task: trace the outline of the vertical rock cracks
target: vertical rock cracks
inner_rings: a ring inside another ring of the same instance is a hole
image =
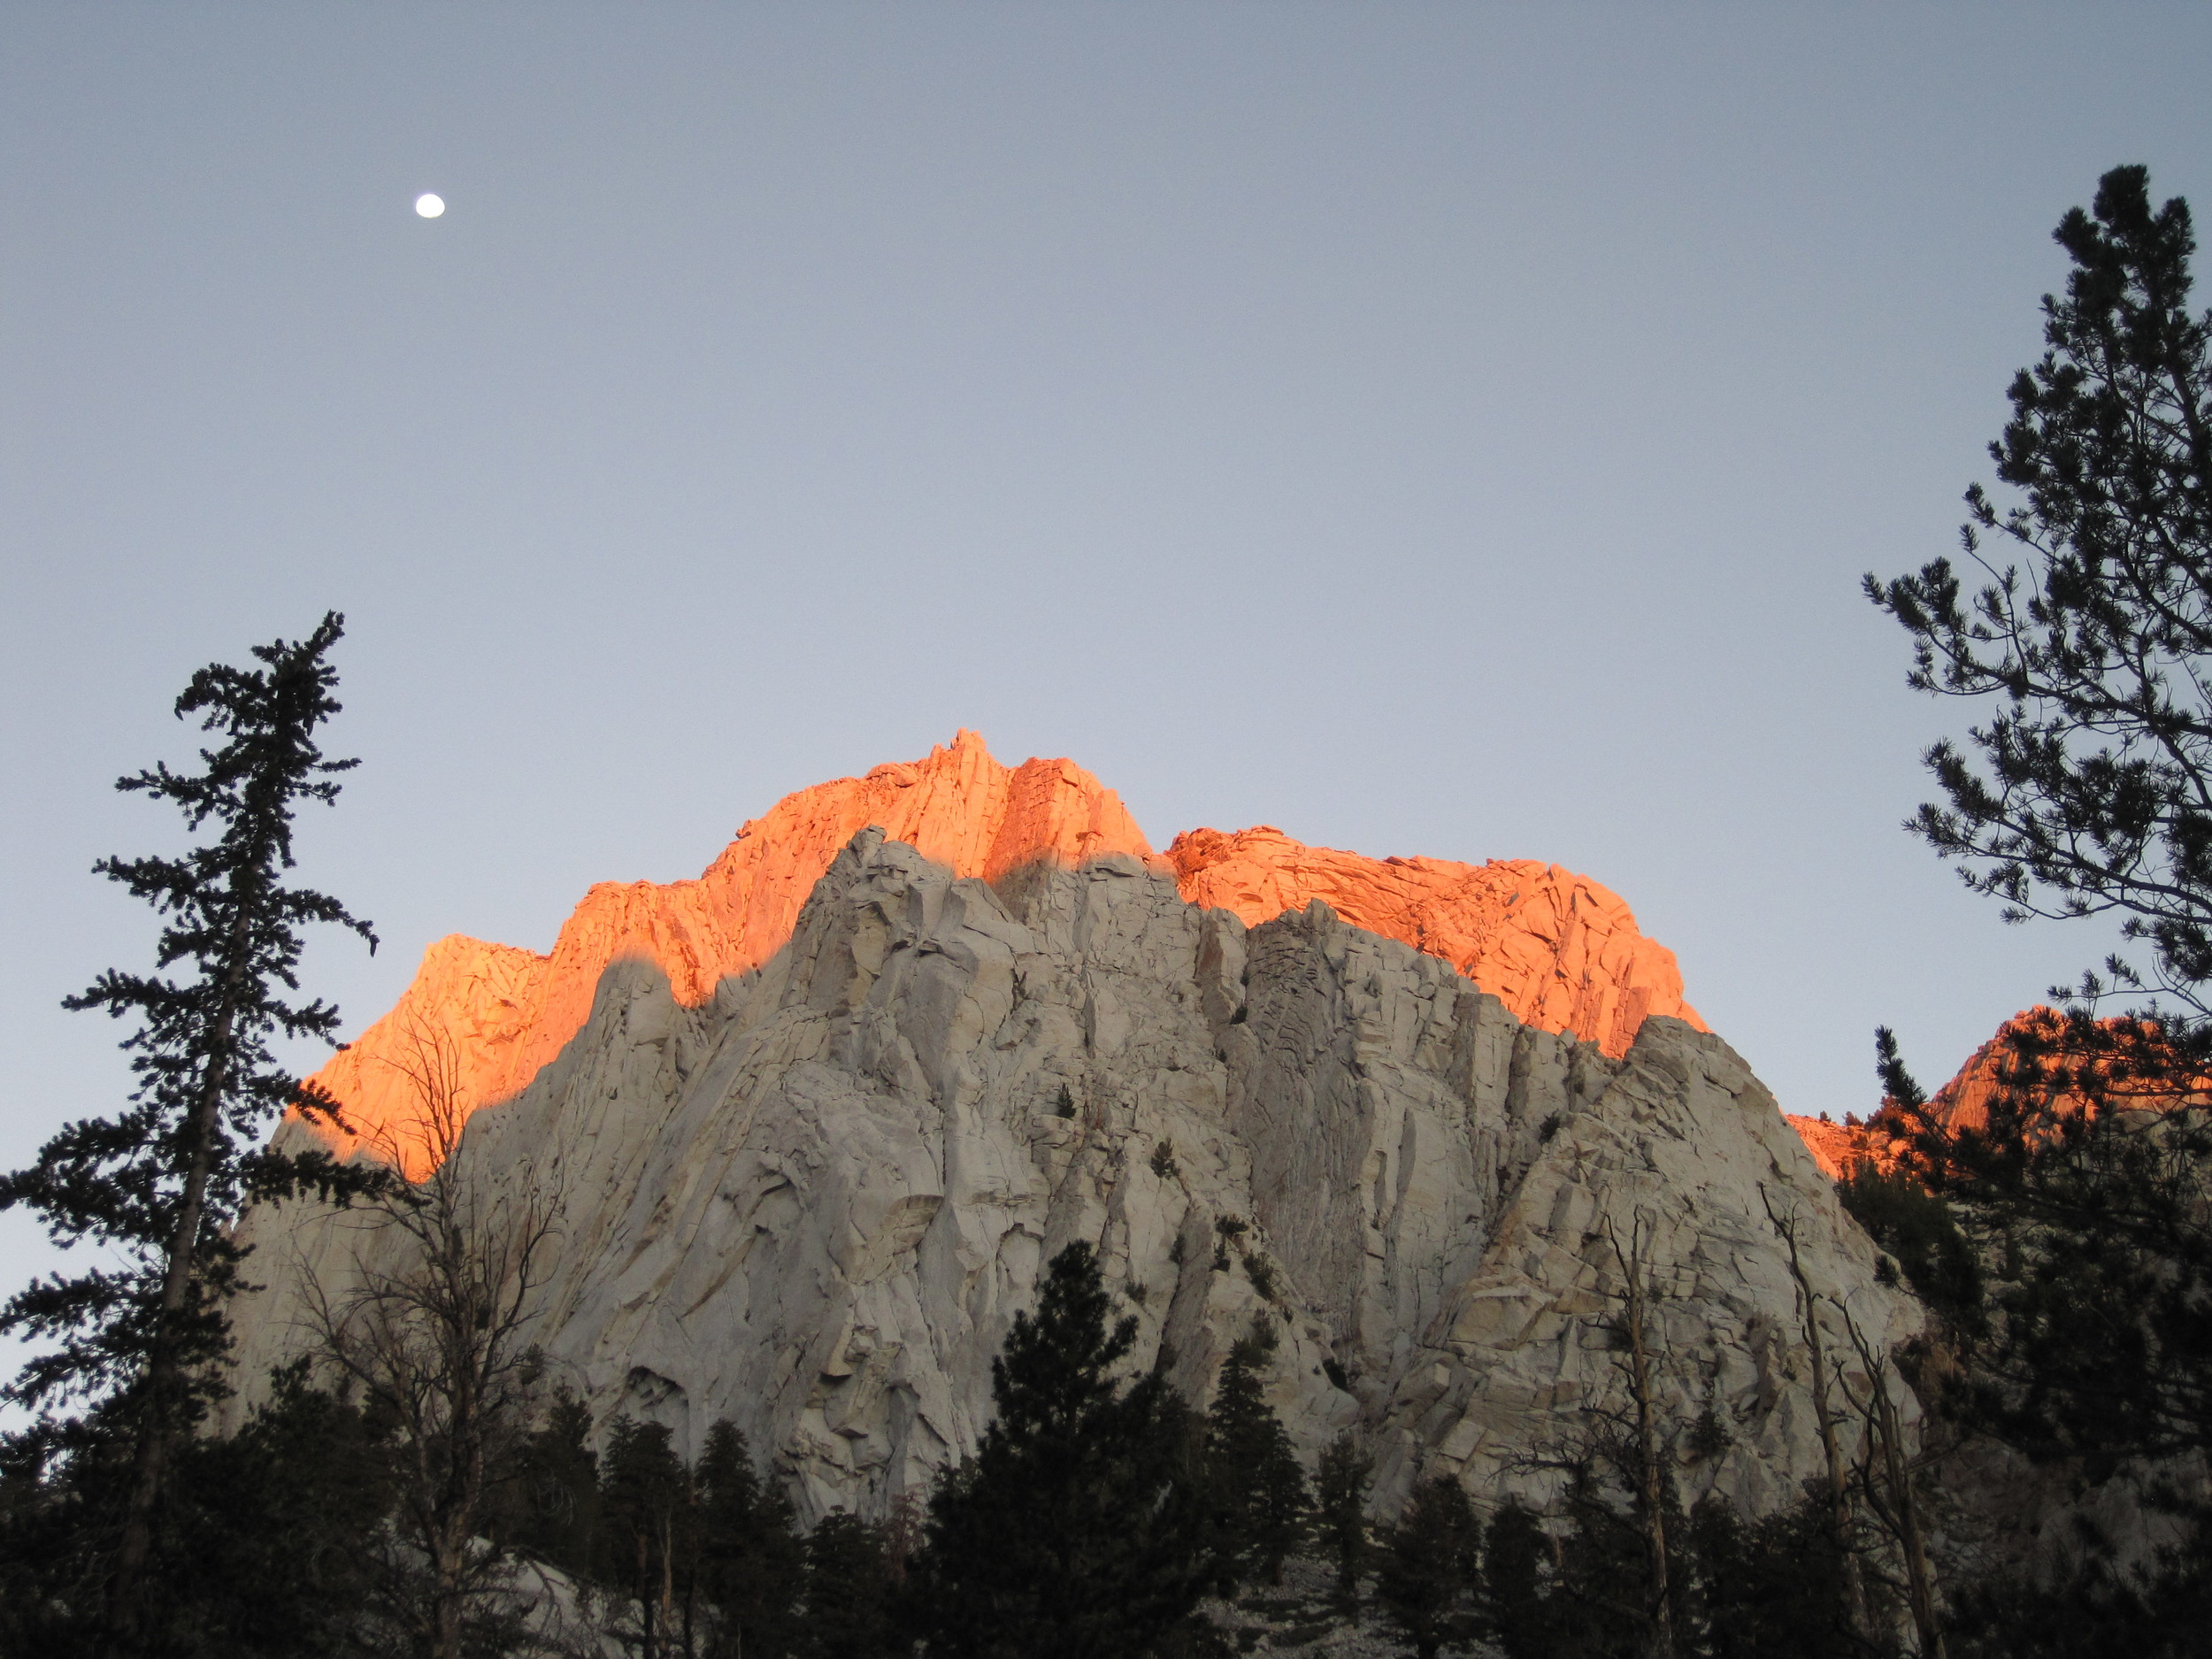
[[[1619,1287],[1604,1224],[1646,1225],[1659,1388],[1687,1425],[1709,1397],[1730,1417],[1731,1448],[1680,1470],[1686,1497],[1717,1484],[1755,1509],[1786,1500],[1824,1465],[1817,1425],[1785,1380],[1804,1371],[1787,1258],[1762,1204],[1762,1188],[1790,1204],[1808,1267],[1871,1334],[1901,1339],[1919,1324],[1916,1305],[1876,1280],[1873,1248],[1841,1217],[1811,1156],[1727,1044],[1678,1018],[1647,1018],[1621,1056],[1523,1024],[1444,961],[1346,924],[1321,900],[1257,926],[1186,902],[1157,861],[1117,850],[1074,866],[1047,858],[969,879],[869,827],[852,836],[811,889],[782,949],[694,1002],[649,961],[618,960],[600,976],[588,1018],[516,1096],[472,1118],[460,1155],[473,1178],[559,1194],[563,1259],[537,1331],[552,1363],[603,1417],[619,1409],[668,1423],[690,1453],[716,1417],[732,1417],[788,1478],[803,1509],[876,1512],[973,1448],[990,1412],[989,1363],[1054,1251],[1087,1238],[1141,1325],[1133,1367],[1171,1348],[1178,1385],[1203,1400],[1230,1342],[1263,1311],[1279,1329],[1270,1394],[1308,1458],[1339,1429],[1359,1426],[1379,1455],[1385,1497],[1429,1472],[1453,1471],[1480,1494],[1541,1488],[1532,1455],[1575,1434],[1586,1407],[1623,1397],[1602,1319]],[[241,1310],[239,1362],[246,1391],[299,1340],[293,1317],[305,1274],[342,1279],[357,1255],[397,1248],[345,1217],[295,1208],[249,1218],[263,1290]]]

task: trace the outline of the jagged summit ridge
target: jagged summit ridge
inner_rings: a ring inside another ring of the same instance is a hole
[[[964,729],[925,757],[797,791],[744,826],[696,880],[599,884],[586,894],[547,955],[453,935],[433,945],[402,1001],[317,1076],[369,1139],[396,1139],[403,1167],[419,1175],[423,1154],[405,1141],[406,1079],[390,1063],[398,1048],[429,1029],[450,1041],[464,1102],[471,1109],[516,1097],[585,1025],[601,978],[613,963],[634,959],[659,968],[682,1007],[703,1006],[724,980],[757,971],[791,939],[805,899],[855,835],[871,826],[957,877],[1004,885],[1034,868],[1075,869],[1117,854],[1174,879],[1186,902],[1229,910],[1251,926],[1322,899],[1349,923],[1447,961],[1529,1025],[1594,1041],[1610,1056],[1624,1056],[1646,1018],[1662,1014],[1705,1028],[1686,1001],[1672,952],[1640,933],[1625,902],[1595,882],[1540,862],[1376,858],[1301,843],[1267,826],[1231,833],[1203,828],[1179,835],[1162,859],[1115,793],[1071,760],[1033,758],[1012,769],[995,760],[980,735]]]
[[[1680,1462],[1685,1502],[1716,1488],[1757,1512],[1790,1500],[1824,1465],[1817,1428],[1796,1402],[1806,1361],[1797,1290],[1768,1208],[1792,1217],[1819,1284],[1882,1349],[1920,1324],[1763,1088],[1723,1041],[1672,1018],[1648,1018],[1621,1057],[1525,1023],[1440,957],[1348,924],[1321,899],[1249,928],[1233,910],[1189,903],[1158,863],[1133,849],[1030,863],[987,882],[864,827],[836,855],[769,959],[688,1005],[664,968],[632,955],[599,975],[585,1023],[515,1098],[473,1118],[455,1157],[472,1191],[541,1196],[559,1207],[562,1246],[531,1339],[603,1425],[620,1415],[665,1425],[688,1455],[716,1418],[733,1419],[814,1517],[838,1507],[876,1515],[973,1450],[990,1415],[990,1363],[1055,1251],[1084,1239],[1140,1329],[1133,1365],[1168,1356],[1177,1387],[1202,1402],[1230,1345],[1263,1314],[1280,1335],[1266,1387],[1304,1456],[1353,1427],[1378,1455],[1386,1506],[1424,1474],[1449,1473],[1479,1494],[1549,1495],[1540,1451],[1622,1400],[1622,1369],[1602,1322],[1623,1282],[1609,1238],[1634,1233],[1668,1299],[1667,1420],[1690,1424],[1709,1402],[1731,1425],[1729,1450]],[[238,1411],[305,1341],[307,1299],[405,1262],[405,1236],[296,1204],[250,1214],[241,1230],[265,1285],[237,1307]]]
[[[1446,960],[1526,1024],[1594,1041],[1611,1057],[1625,1055],[1646,1018],[1659,1014],[1708,1029],[1685,997],[1673,952],[1640,933],[1628,905],[1589,878],[1535,860],[1494,860],[1481,865],[1425,857],[1378,859],[1298,842],[1271,826],[1228,833],[1202,828],[1178,835],[1166,853],[1187,902],[1230,910],[1252,926],[1321,898],[1347,922]]]
[[[2068,1015],[2048,1005],[2036,1005],[2010,1017],[1926,1102],[1932,1121],[1953,1131],[1986,1132],[1993,1105],[2022,1089],[2029,1104],[2065,1116],[2098,1106],[2070,1087],[2039,1081],[2032,1055],[2062,1053],[2068,1046]],[[2161,1110],[2212,1106],[2212,1078],[2197,1072],[2189,1086],[2177,1093],[2172,1085],[2176,1057],[2155,1023],[2123,1015],[2095,1021],[2107,1051],[2089,1064],[2107,1080],[2096,1092],[2108,1108]],[[1905,1154],[1913,1127],[1890,1102],[1869,1119],[1841,1124],[1797,1117],[1787,1118],[1827,1174],[1840,1179],[1863,1161],[1887,1171]],[[2084,1056],[2051,1061],[2062,1070],[2085,1063]]]
[[[757,970],[789,940],[805,899],[853,835],[872,826],[958,875],[999,880],[1039,861],[1071,866],[1111,852],[1152,860],[1151,849],[1115,793],[1066,759],[1033,759],[1014,769],[997,763],[978,733],[964,730],[917,762],[888,764],[794,793],[740,828],[728,846],[696,880],[597,884],[574,909],[548,955],[454,935],[435,942],[398,1004],[319,1073],[316,1080],[346,1105],[349,1119],[373,1139],[406,1119],[406,1079],[387,1063],[412,1033],[428,1027],[451,1040],[465,1103],[471,1109],[515,1097],[585,1025],[601,975],[616,961],[652,963],[686,1008],[706,1002],[721,980]],[[418,1150],[403,1154],[410,1174],[420,1174]]]

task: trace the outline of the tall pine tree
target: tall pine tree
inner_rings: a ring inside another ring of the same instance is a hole
[[[1256,1578],[1270,1585],[1279,1582],[1284,1560],[1304,1540],[1311,1503],[1306,1479],[1281,1422],[1263,1393],[1261,1373],[1277,1342],[1271,1325],[1262,1314],[1248,1335],[1233,1343],[1220,1375],[1215,1402],[1209,1414],[1206,1440],[1206,1479],[1211,1504],[1219,1586],[1225,1590]]]
[[[804,1540],[806,1614],[802,1653],[804,1659],[889,1659],[907,1647],[898,1638],[895,1590],[885,1525],[865,1521],[840,1509],[824,1516]]]
[[[625,1416],[614,1418],[603,1459],[598,1507],[603,1578],[635,1607],[636,1623],[632,1630],[643,1659],[661,1659],[691,1651],[695,1608],[691,1593],[695,1588],[693,1475],[673,1448],[671,1432],[664,1425],[637,1422]]]
[[[2075,1462],[2093,1479],[2132,1464],[2188,1530],[2182,1557],[2212,1555],[2212,1131],[2201,1105],[2212,1054],[2212,311],[2193,311],[2194,230],[2187,203],[2152,197],[2146,167],[2128,165],[2103,174],[2090,208],[2065,213],[2053,234],[2071,262],[2063,294],[2043,298],[2045,353],[2008,388],[2013,415],[1990,452],[2008,501],[1970,488],[1961,570],[1943,557],[1865,592],[1912,636],[1914,687],[1978,703],[1982,722],[1925,754],[1945,799],[1923,805],[1909,826],[2015,920],[2116,917],[2124,946],[2076,987],[2067,1015],[2014,1023],[1994,1094],[1978,1124],[1947,1122],[1922,1098],[1886,1031],[1877,1034],[1890,1126],[1912,1142],[1904,1173],[1957,1209],[1970,1231],[2009,1247],[1981,1263],[1993,1317],[1958,1332],[1973,1343],[1967,1414],[2039,1458]],[[2200,1611],[2185,1594],[2165,1599],[2163,1570],[2116,1589],[2189,1642]],[[2103,997],[2143,992],[2158,999],[2115,1021],[2092,1018]]]
[[[1421,1659],[1433,1659],[1444,1648],[1468,1647],[1477,1639],[1478,1623],[1474,1604],[1480,1530],[1467,1494],[1454,1477],[1440,1474],[1417,1484],[1400,1521],[1386,1532],[1378,1562],[1376,1594],[1389,1622]]]
[[[154,1517],[174,1450],[217,1388],[211,1368],[227,1346],[224,1302],[238,1287],[241,1254],[228,1231],[248,1201],[311,1188],[334,1196],[365,1180],[319,1154],[283,1156],[258,1148],[285,1106],[334,1116],[335,1103],[304,1091],[273,1049],[278,1039],[333,1039],[339,1023],[334,1006],[296,998],[303,926],[334,923],[375,944],[373,933],[332,896],[285,881],[293,864],[293,816],[303,803],[331,803],[353,761],[326,759],[315,734],[339,710],[328,652],[342,634],[342,618],[331,612],[308,638],[254,648],[259,668],[211,664],[193,676],[174,710],[218,737],[198,772],[175,772],[165,764],[120,780],[118,787],[174,804],[190,833],[217,832],[183,856],[104,859],[95,869],[153,906],[164,919],[152,974],[110,971],[66,1004],[134,1023],[124,1042],[137,1084],[125,1111],[65,1125],[30,1167],[0,1179],[0,1206],[35,1209],[58,1242],[96,1244],[119,1263],[34,1281],[0,1309],[0,1329],[57,1345],[31,1360],[6,1397],[50,1414],[61,1401],[89,1398],[100,1407],[74,1439],[96,1432],[128,1438],[132,1463],[107,1586],[112,1651],[134,1651]]]
[[[695,1473],[696,1534],[702,1594],[718,1609],[718,1624],[710,1653],[718,1659],[776,1659],[793,1651],[799,1640],[797,1605],[806,1556],[789,1500],[778,1484],[759,1479],[744,1434],[726,1419],[711,1427]]]
[[[1157,1370],[1123,1386],[1111,1375],[1133,1344],[1136,1321],[1126,1317],[1108,1329],[1109,1302],[1091,1247],[1078,1241],[1049,1263],[1037,1313],[1018,1315],[992,1373],[997,1414],[975,1455],[944,1480],[933,1496],[924,1546],[910,1569],[917,1621],[933,1659],[1139,1659],[1189,1630],[1208,1576],[1197,1424]]]
[[[1341,1432],[1324,1451],[1317,1470],[1314,1511],[1315,1527],[1322,1550],[1334,1564],[1333,1604],[1348,1615],[1357,1607],[1360,1584],[1371,1552],[1365,1504],[1374,1470],[1373,1458],[1362,1451],[1353,1431]]]
[[[2212,1010],[2212,680],[2205,672],[2212,654],[2212,313],[2191,312],[2193,228],[2188,204],[2177,197],[2154,208],[2146,168],[2131,165],[2104,174],[2090,211],[2071,210],[2054,234],[2074,264],[2063,296],[2044,296],[2046,355],[2009,387],[2014,416],[1991,449],[1999,480],[2019,493],[2009,504],[1970,487],[1962,548],[1978,588],[1970,595],[1947,557],[1888,582],[1866,575],[1864,591],[1912,636],[1916,689],[1987,703],[1986,722],[1967,733],[1978,761],[1947,740],[1924,755],[1947,801],[1923,805],[1909,827],[1960,867],[1969,887],[2001,899],[2009,919],[2119,913],[2124,936],[2148,952],[2087,977],[2082,990],[2154,988],[2200,1018]]]

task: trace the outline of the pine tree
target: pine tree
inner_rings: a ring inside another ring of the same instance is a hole
[[[1477,1639],[1478,1623],[1472,1598],[1477,1586],[1479,1526],[1463,1488],[1452,1477],[1437,1475],[1417,1485],[1400,1522],[1386,1530],[1378,1560],[1375,1593],[1390,1623],[1422,1659],[1432,1659],[1444,1647],[1466,1647]]]
[[[1961,1659],[2199,1659],[2204,1649],[2204,1632],[2212,1629],[2212,1541],[2201,1526],[2132,1570],[2117,1565],[2110,1540],[2086,1527],[2076,1541],[2083,1554],[2072,1568],[2029,1575],[2009,1574],[1953,1588],[1951,1600],[1952,1653]]]
[[[1692,1511],[1689,1526],[1697,1602],[1698,1652],[1707,1659],[1762,1659],[1786,1653],[1796,1659],[1846,1659],[1882,1650],[1883,1643],[1856,1632],[1850,1613],[1848,1562],[1830,1523],[1825,1492],[1816,1492],[1803,1502],[1755,1522],[1745,1522],[1719,1495],[1709,1494]]]
[[[598,1504],[598,1460],[589,1443],[593,1423],[588,1407],[565,1387],[557,1391],[543,1423],[526,1438],[503,1527],[517,1548],[576,1578],[588,1574],[594,1563]]]
[[[793,1651],[798,1639],[797,1608],[806,1559],[789,1501],[781,1489],[757,1475],[744,1435],[726,1419],[711,1427],[695,1474],[695,1505],[694,1514],[701,1594],[718,1609],[716,1644],[709,1652],[740,1659],[779,1659]]]
[[[1647,1521],[1638,1495],[1643,1463],[1632,1434],[1601,1423],[1578,1449],[1550,1464],[1566,1476],[1560,1512],[1547,1522],[1516,1499],[1502,1505],[1488,1526],[1480,1579],[1481,1624],[1510,1659],[1585,1659],[1586,1655],[1625,1659],[1657,1653],[1671,1656],[1695,1651],[1679,1609],[1663,1628],[1656,1619]],[[1667,1579],[1680,1604],[1693,1577],[1686,1544],[1687,1530],[1671,1478],[1661,1482],[1660,1509],[1668,1548]]]
[[[268,1397],[233,1437],[191,1436],[177,1448],[165,1487],[162,1519],[146,1563],[146,1613],[133,1638],[137,1654],[155,1659],[289,1659],[297,1655],[350,1651],[372,1629],[380,1532],[390,1509],[390,1446],[352,1402],[310,1386],[303,1363],[275,1373]],[[55,1659],[95,1652],[101,1640],[96,1586],[109,1534],[87,1518],[121,1505],[133,1474],[129,1445],[117,1440],[42,1471],[12,1457],[0,1477],[0,1654],[42,1654]]]
[[[295,1000],[304,925],[334,923],[375,944],[373,931],[327,895],[288,884],[296,807],[336,799],[335,776],[356,763],[325,759],[315,733],[339,710],[328,653],[343,632],[334,612],[306,640],[254,648],[259,669],[211,664],[194,676],[174,709],[220,739],[195,773],[159,765],[119,780],[118,787],[173,803],[192,833],[214,825],[218,835],[179,857],[107,858],[95,866],[164,917],[153,974],[108,972],[65,1005],[134,1022],[126,1040],[137,1088],[121,1114],[70,1124],[46,1144],[35,1165],[0,1179],[0,1206],[35,1208],[58,1241],[89,1241],[120,1257],[120,1264],[33,1282],[0,1309],[0,1330],[58,1344],[27,1364],[6,1396],[16,1404],[48,1409],[73,1396],[103,1402],[81,1425],[88,1432],[127,1435],[133,1467],[107,1590],[113,1652],[135,1648],[154,1516],[176,1446],[203,1414],[217,1385],[211,1367],[227,1348],[225,1301],[238,1289],[240,1253],[228,1231],[247,1201],[311,1190],[338,1197],[373,1179],[316,1154],[286,1156],[257,1149],[282,1108],[334,1117],[336,1103],[305,1092],[272,1051],[276,1039],[333,1039],[340,1016],[328,1003]]]
[[[1962,551],[1985,579],[1970,601],[1948,558],[1886,583],[1868,574],[1864,591],[1912,636],[1916,689],[1993,703],[1987,725],[1969,729],[1982,769],[1947,740],[1924,756],[1947,802],[1924,805],[1909,826],[2015,918],[2122,913],[2125,938],[2150,947],[2147,966],[2113,961],[2083,989],[2155,987],[2201,1015],[2212,968],[2212,315],[2189,311],[2194,236],[2185,201],[2152,209],[2147,168],[2123,165],[2101,179],[2092,211],[2070,211],[2054,234],[2073,261],[2064,298],[2044,297],[2046,355],[2010,386],[2013,418],[1990,451],[2000,480],[2021,494],[2004,508],[1978,484],[1970,488]],[[2026,565],[1997,569],[1984,544],[1993,539]]]
[[[840,1509],[824,1517],[805,1538],[805,1633],[802,1650],[804,1659],[885,1659],[900,1652],[885,1529]]]
[[[1283,1562],[1304,1540],[1310,1502],[1304,1474],[1280,1420],[1263,1394],[1261,1372],[1277,1344],[1272,1327],[1263,1315],[1256,1318],[1248,1334],[1233,1344],[1219,1379],[1216,1400],[1209,1414],[1206,1439],[1206,1478],[1214,1534],[1218,1587],[1225,1591],[1251,1579],[1279,1584]]]
[[[1835,1185],[1839,1201],[1879,1248],[1893,1259],[1913,1292],[1962,1333],[1978,1333],[1985,1324],[1981,1270],[1974,1251],[1945,1201],[1902,1170],[1884,1170],[1863,1160]],[[1878,1265],[1878,1274],[1890,1271],[1886,1263]]]
[[[1360,1584],[1372,1554],[1365,1505],[1373,1472],[1373,1459],[1361,1451],[1355,1433],[1346,1430],[1325,1449],[1317,1470],[1315,1521],[1318,1542],[1335,1567],[1333,1599],[1340,1611],[1348,1614],[1357,1607]]]
[[[1107,1325],[1110,1303],[1090,1246],[1078,1241],[1049,1263],[1035,1315],[1019,1314],[992,1371],[996,1415],[975,1455],[945,1479],[932,1497],[925,1545],[910,1567],[917,1624],[933,1659],[1014,1659],[1050,1653],[1057,1659],[1138,1659],[1189,1629],[1207,1578],[1198,1425],[1157,1370],[1123,1386],[1111,1375],[1134,1343],[1134,1318]]]
[[[613,1420],[601,1466],[599,1504],[603,1572],[607,1581],[618,1586],[636,1611],[635,1633],[642,1659],[664,1659],[690,1651],[690,1599],[694,1491],[690,1471],[673,1448],[671,1432],[664,1425],[637,1422],[623,1415]]]
[[[307,1364],[296,1363],[275,1374],[270,1396],[234,1437],[194,1437],[178,1448],[172,1497],[150,1562],[152,1613],[142,1651],[242,1659],[289,1659],[300,1654],[346,1651],[374,1617],[382,1530],[393,1506],[393,1448],[379,1425],[353,1400],[311,1385]]]
[[[2045,355],[2008,388],[2014,415],[1990,451],[2013,504],[1971,488],[1962,547],[1984,575],[1971,599],[1948,559],[1865,591],[1912,635],[1916,689],[1988,703],[1989,718],[1967,733],[1978,762],[1947,741],[1926,752],[1947,803],[1923,805],[1910,826],[2015,920],[2119,916],[2124,950],[2082,977],[2065,1018],[2018,1023],[1985,1123],[1948,1125],[1930,1111],[1886,1030],[1877,1039],[1891,1123],[1913,1142],[1906,1173],[1947,1202],[2003,1258],[1984,1261],[1993,1317],[1973,1348],[1964,1414],[2040,1458],[2079,1459],[2093,1479],[2131,1464],[2176,1470],[2212,1453],[2212,1133],[2202,1108],[2212,1045],[2212,312],[2191,313],[2194,237],[2188,204],[2176,197],[2154,209],[2146,168],[2123,165],[2102,176],[2090,211],[2068,211],[2054,234],[2072,262],[2063,296],[2043,299]],[[2212,1556],[2212,1483],[2157,1481],[2190,1530],[2180,1554]],[[2157,999],[2120,1020],[2092,1018],[2101,998],[2144,990]],[[2116,1593],[2166,1606],[2148,1581]],[[1998,570],[1989,541],[2022,561]]]
[[[1536,1514],[1516,1498],[1502,1504],[1490,1520],[1484,1541],[1479,1578],[1486,1633],[1509,1659],[1550,1659],[1560,1651],[1557,1611],[1552,1594],[1553,1561],[1549,1542]]]

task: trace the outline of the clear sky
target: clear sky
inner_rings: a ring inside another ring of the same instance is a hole
[[[150,915],[86,872],[96,856],[171,845],[171,825],[111,780],[187,745],[166,706],[196,665],[346,612],[340,749],[365,759],[339,808],[303,826],[306,872],[380,926],[380,955],[334,940],[311,956],[312,982],[365,1025],[449,931],[542,948],[591,881],[691,875],[779,795],[980,729],[1002,760],[1068,754],[1119,790],[1151,837],[1259,822],[1363,853],[1551,859],[1610,885],[1679,956],[1690,997],[1794,1111],[1869,1109],[1873,1025],[1893,1024],[1929,1082],[2106,942],[2083,928],[2008,929],[1897,825],[1926,792],[1916,752],[1969,717],[1904,691],[1905,639],[1856,588],[1948,550],[2014,370],[2039,353],[2039,296],[2064,279],[2050,227],[2121,161],[2212,214],[2212,7],[1254,4],[12,5],[0,9],[0,1163],[20,1164],[65,1118],[108,1109],[123,1087],[114,1026],[57,1005],[105,966],[150,964]],[[19,1217],[0,1220],[0,1281],[12,1286],[40,1251]]]

